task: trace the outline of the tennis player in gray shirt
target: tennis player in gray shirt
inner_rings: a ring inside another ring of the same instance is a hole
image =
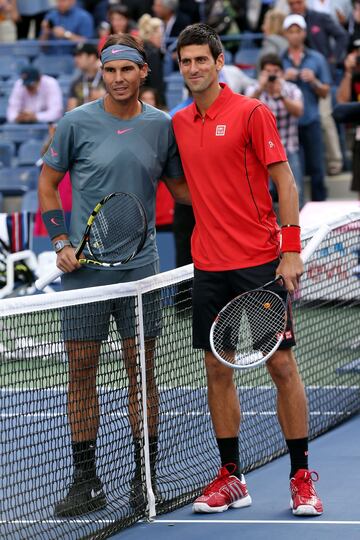
[[[164,179],[176,201],[188,203],[190,199],[172,129],[170,117],[165,113],[139,101],[139,87],[149,73],[145,53],[141,44],[129,35],[123,34],[109,37],[101,52],[103,78],[107,93],[104,98],[84,105],[69,112],[60,120],[53,140],[44,158],[44,165],[39,182],[39,198],[44,222],[57,253],[57,265],[63,272],[62,285],[65,290],[139,280],[159,272],[155,233],[155,198],[157,183],[160,178]],[[134,307],[130,300],[123,299],[104,306],[86,305],[86,314],[91,324],[74,325],[74,307],[71,314],[63,314],[63,332],[69,358],[69,371],[68,414],[71,431],[74,469],[73,481],[64,498],[55,505],[54,515],[64,517],[80,515],[103,508],[106,504],[106,495],[96,470],[95,451],[99,420],[99,408],[96,387],[96,374],[101,344],[108,334],[110,315],[114,316],[123,344],[123,358],[129,379],[129,415],[133,436],[135,471],[130,490],[130,505],[140,507],[146,503],[141,481],[141,446],[136,359]],[[96,204],[105,196],[114,191],[133,192],[142,202],[146,210],[148,221],[148,235],[142,251],[128,264],[115,268],[83,267],[76,258],[74,248],[82,237],[88,217]],[[148,418],[150,441],[151,465],[154,476],[157,450],[158,397],[153,370],[155,342],[160,326],[159,316],[148,313],[145,331],[147,367],[147,388],[152,414]],[[58,191],[58,186],[66,171],[70,172],[73,199],[70,232],[66,229]],[[78,307],[75,316],[80,320],[82,307]]]

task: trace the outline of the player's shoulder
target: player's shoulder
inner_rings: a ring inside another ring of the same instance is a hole
[[[92,117],[103,110],[101,106],[100,100],[96,100],[79,106],[71,110],[66,112],[63,119],[71,123],[76,122],[85,118],[91,115]]]
[[[152,121],[155,120],[166,125],[170,123],[171,121],[170,115],[166,112],[151,105],[144,103],[142,103],[143,111],[143,117],[147,119]]]
[[[242,94],[238,94],[234,93],[232,97],[232,102],[231,107],[236,106],[237,112],[242,115],[250,117],[253,113],[256,110],[260,107],[262,109],[266,109],[266,106],[259,100]]]

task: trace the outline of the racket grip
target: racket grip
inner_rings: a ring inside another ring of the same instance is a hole
[[[58,267],[50,273],[43,277],[42,277],[35,281],[35,285],[36,289],[40,291],[44,289],[44,288],[55,280],[63,274],[62,269],[61,271]]]
[[[318,229],[301,253],[301,258],[304,264],[309,260],[320,244],[325,237],[331,229],[328,225],[324,224]]]

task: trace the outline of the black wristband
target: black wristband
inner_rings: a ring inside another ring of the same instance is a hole
[[[67,235],[68,233],[65,223],[65,219],[63,211],[60,209],[54,209],[43,213],[42,216],[43,221],[48,233],[51,240],[56,237],[60,235]]]

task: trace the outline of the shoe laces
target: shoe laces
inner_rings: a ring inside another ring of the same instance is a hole
[[[212,492],[217,491],[217,488],[222,486],[223,485],[225,480],[231,476],[236,469],[236,465],[232,463],[227,464],[227,465],[220,468],[217,476],[211,483],[206,486],[203,492],[204,495],[207,495]]]
[[[319,476],[317,472],[313,470],[309,471],[305,470],[303,474],[298,480],[300,489],[299,490],[301,496],[308,497],[316,496],[316,492],[313,483],[318,482]]]

